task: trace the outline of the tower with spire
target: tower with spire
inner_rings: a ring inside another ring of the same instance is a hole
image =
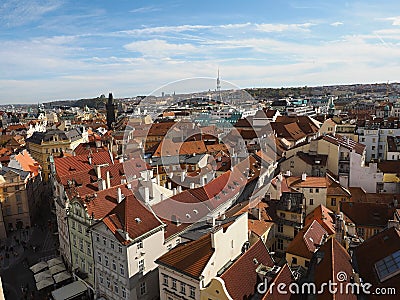
[[[107,119],[107,126],[109,130],[111,130],[116,121],[116,115],[115,110],[116,112],[116,106],[114,103],[113,97],[112,93],[109,93],[108,102],[106,103]]]
[[[216,83],[217,99],[221,101],[221,87],[220,76],[219,69],[218,67],[217,76]]]
[[[335,106],[334,102],[333,97],[330,97],[328,104],[328,117],[331,118],[334,116],[335,110]]]

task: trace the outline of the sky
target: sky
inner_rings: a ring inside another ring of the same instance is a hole
[[[186,0],[164,1],[105,1],[96,0],[84,1],[52,0],[1,0],[0,5],[0,103],[34,103],[55,100],[89,98],[112,92],[116,98],[148,94],[169,82],[194,77],[216,77],[219,68],[221,78],[242,88],[251,87],[312,86],[351,83],[396,82],[400,80],[400,1],[284,1],[261,0],[257,1],[200,1]]]

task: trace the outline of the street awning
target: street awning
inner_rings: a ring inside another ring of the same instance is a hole
[[[72,276],[66,271],[62,271],[64,272],[61,272],[57,274],[53,275],[53,278],[56,283],[59,283],[63,281],[71,278]]]
[[[61,272],[66,270],[65,265],[63,264],[57,264],[59,265],[55,265],[50,268],[49,269],[50,273],[53,275]]]
[[[48,278],[38,282],[36,282],[36,286],[38,291],[45,288],[50,286],[54,284],[54,281],[52,277],[51,277],[49,278]]]
[[[61,258],[60,257],[56,257],[56,258],[51,259],[47,261],[48,267],[50,268],[56,265],[63,264],[63,262]]]
[[[30,267],[30,270],[35,274],[39,272],[48,267],[48,266],[47,262],[44,262],[42,261]]]
[[[67,300],[72,299],[78,296],[83,295],[86,291],[87,293],[87,288],[85,284],[80,281],[76,281],[56,290],[52,291],[51,293],[54,300]]]
[[[41,281],[49,278],[52,279],[52,275],[49,270],[46,270],[40,273],[35,274],[34,277],[36,282],[40,282]]]

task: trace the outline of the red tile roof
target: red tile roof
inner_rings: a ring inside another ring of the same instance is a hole
[[[333,282],[338,284],[341,282],[345,285],[346,283],[350,283],[353,275],[353,270],[351,262],[351,257],[335,238],[330,238],[326,243],[319,248],[318,252],[323,253],[322,260],[315,265],[314,273],[315,277],[314,281],[317,287],[321,287],[323,283]],[[321,299],[334,299],[347,300],[357,299],[357,295],[338,291],[338,293],[334,295],[330,294],[328,289],[324,289],[324,292],[320,295]],[[337,276],[338,272],[345,272],[348,278],[344,281],[338,281]]]
[[[307,226],[302,229],[295,237],[289,245],[287,249],[287,253],[293,254],[304,258],[311,259],[313,254],[317,249],[318,245],[320,245],[324,237],[327,233],[326,231],[318,222],[314,220]]]
[[[390,207],[386,204],[374,203],[348,202],[340,202],[340,211],[344,214],[354,222],[356,226],[364,226],[381,227],[385,227],[390,219],[392,219],[395,212],[394,208]]]
[[[393,287],[397,289],[397,294],[400,289],[400,273],[381,283],[375,269],[375,263],[384,258],[400,250],[400,230],[396,228],[391,227],[373,236],[364,242],[355,249],[354,253],[359,271],[360,276],[363,280],[365,282],[372,284],[373,288],[380,287]],[[372,295],[369,295],[369,299],[394,299],[393,295],[385,297],[381,295],[376,296]]]
[[[130,241],[125,239],[119,232],[118,229],[129,233],[129,239],[135,239],[158,227],[162,226],[162,223],[156,218],[154,214],[150,211],[132,194],[126,195],[124,200],[118,204],[116,206],[102,221],[121,243],[129,245]]]
[[[194,241],[189,242],[185,244],[182,244],[174,248],[156,260],[157,264],[165,266],[195,279],[200,280],[200,277],[204,269],[215,251],[212,247],[211,240],[211,234],[207,234],[199,239]]]
[[[153,155],[155,157],[165,156],[184,155],[201,154],[207,152],[207,149],[203,141],[199,141],[177,142],[173,142],[172,140],[164,139],[158,146],[156,150]]]
[[[258,282],[258,276],[256,269],[261,263],[265,266],[273,267],[274,263],[270,256],[266,247],[262,241],[260,240],[253,245],[243,254],[221,275],[221,279],[224,280],[229,295],[234,299],[249,299],[257,292],[255,288]]]
[[[332,216],[333,212],[324,206],[320,205],[314,209],[311,213],[306,216],[305,221],[305,226],[309,225],[311,223],[315,220],[316,221],[326,230],[329,235],[331,235],[335,233],[335,220]]]

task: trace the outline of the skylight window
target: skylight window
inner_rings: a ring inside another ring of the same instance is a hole
[[[375,263],[375,268],[377,272],[380,282],[382,282],[400,273],[400,250],[399,250],[379,261]]]

